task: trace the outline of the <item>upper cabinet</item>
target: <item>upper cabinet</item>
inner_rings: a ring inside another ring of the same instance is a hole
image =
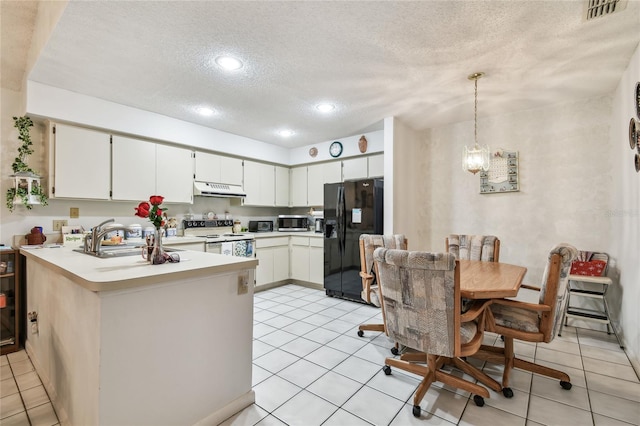
[[[361,157],[345,160],[342,162],[343,168],[343,180],[363,179],[377,177],[383,177],[384,173],[383,153],[378,155],[376,155],[365,157]]]
[[[275,166],[251,161],[244,161],[244,189],[246,196],[243,201],[243,205],[262,206],[275,206]]]
[[[300,166],[298,167],[292,167],[290,175],[290,206],[293,207],[307,206],[307,166]]]
[[[215,183],[220,183],[243,186],[243,161],[236,158],[228,157],[202,152],[195,152],[195,180],[199,181]]]
[[[193,203],[193,180],[194,168],[193,153],[191,150],[167,145],[156,144],[156,194],[164,196],[165,202],[174,203]]]
[[[123,137],[114,135],[112,149],[112,200],[129,200],[133,201],[146,200],[152,195],[161,195],[168,203],[193,203],[193,160],[192,151],[187,149],[164,145],[132,138]]]
[[[156,194],[156,143],[114,135],[112,145],[113,166],[112,185],[112,200],[147,200],[149,196]]]
[[[378,155],[375,155],[368,157],[368,178],[379,177],[384,177],[384,157],[383,153]]]
[[[111,163],[111,157],[110,134],[78,127],[54,124],[50,135],[49,192],[51,198],[78,198],[85,199],[106,200],[110,199]]]
[[[289,207],[290,187],[290,176],[289,167],[275,166],[275,205],[278,207]]]
[[[148,200],[151,195],[162,195],[168,203],[193,203],[193,155],[191,150],[118,135],[71,126],[55,124],[52,139],[50,169],[51,194],[57,198],[73,198],[80,199],[136,201]]]

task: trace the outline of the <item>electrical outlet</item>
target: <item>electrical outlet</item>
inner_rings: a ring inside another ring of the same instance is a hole
[[[66,220],[53,220],[53,231],[61,231],[63,226],[67,226],[68,225],[68,221]]]
[[[70,218],[79,218],[79,208],[70,207]]]
[[[239,275],[238,278],[238,293],[239,295],[248,293],[248,276],[245,272],[245,274]]]

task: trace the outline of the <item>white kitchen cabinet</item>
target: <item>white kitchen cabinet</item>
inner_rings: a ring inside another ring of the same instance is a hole
[[[301,166],[299,167],[292,167],[290,177],[290,207],[308,206],[307,201],[307,166]]]
[[[371,178],[384,176],[384,154],[374,155],[366,157],[360,157],[342,161],[343,171],[343,180],[350,180]]]
[[[316,164],[307,166],[307,206],[323,206],[324,177],[324,164]]]
[[[295,280],[299,280],[322,285],[324,281],[324,254],[323,250],[324,242],[323,238],[313,237],[291,236],[291,278]]]
[[[384,177],[384,157],[383,153],[378,155],[373,155],[368,158],[368,178],[380,177]]]
[[[193,159],[191,150],[156,143],[142,140],[114,135],[112,150],[112,200],[145,201],[152,195],[162,195],[167,203],[193,203]]]
[[[275,166],[275,205],[278,207],[289,207],[290,187],[290,171],[289,167]]]
[[[255,249],[256,257],[259,261],[256,271],[256,287],[289,279],[289,237],[275,237],[273,238],[257,238],[255,241]]]
[[[291,279],[305,281],[309,282],[310,274],[309,249],[309,237],[303,237],[291,236]]]
[[[156,144],[152,142],[114,135],[112,139],[112,200],[143,201],[148,200],[150,195],[156,194]]]
[[[309,280],[310,282],[322,285],[324,284],[324,239],[316,237],[309,237]]]
[[[368,177],[368,164],[367,157],[359,157],[342,161],[343,171],[343,180],[363,179]]]
[[[164,196],[165,202],[172,203],[193,203],[193,155],[191,150],[160,144],[156,144],[156,194]]]
[[[323,183],[338,183],[342,181],[342,161],[331,161],[333,162],[323,163]]]
[[[229,184],[242,186],[243,181],[243,162],[239,159],[203,152],[195,152],[195,180],[198,181]]]
[[[267,164],[244,160],[244,184],[243,188],[247,196],[243,199],[243,205],[262,206],[275,206],[275,166]]]
[[[111,153],[110,134],[78,127],[59,124],[54,124],[51,139],[49,169],[49,193],[51,198],[71,198],[105,200],[110,199],[111,181]]]

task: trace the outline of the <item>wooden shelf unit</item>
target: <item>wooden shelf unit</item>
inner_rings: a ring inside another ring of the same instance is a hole
[[[22,298],[20,290],[21,284],[20,278],[19,251],[14,249],[2,249],[0,252],[0,261],[5,262],[9,265],[5,271],[0,274],[0,292],[3,296],[6,302],[6,306],[0,308],[0,352],[3,356],[8,353],[14,352],[20,349],[20,325]]]

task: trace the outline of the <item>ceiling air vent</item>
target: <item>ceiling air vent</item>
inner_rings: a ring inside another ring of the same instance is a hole
[[[612,13],[618,12],[626,8],[627,0],[586,0],[583,19],[587,21],[600,17],[613,14]]]

